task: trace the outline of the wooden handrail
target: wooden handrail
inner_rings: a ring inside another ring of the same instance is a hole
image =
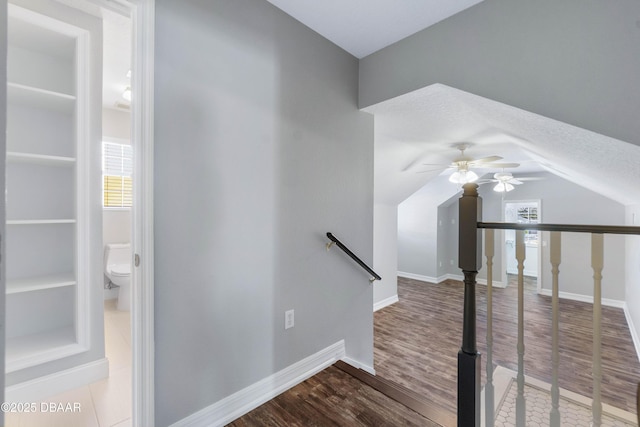
[[[592,242],[592,268],[594,273],[593,338],[593,351],[592,372],[594,383],[593,390],[592,419],[595,425],[600,425],[602,410],[600,395],[601,369],[600,352],[601,344],[601,317],[600,313],[603,260],[603,234],[640,235],[640,226],[604,225],[486,222],[481,221],[482,201],[477,192],[478,184],[469,183],[463,186],[463,194],[459,201],[459,267],[464,275],[464,295],[462,348],[458,355],[458,427],[476,427],[480,425],[479,383],[480,379],[480,355],[477,351],[475,340],[475,319],[476,315],[475,296],[476,276],[480,267],[482,230],[516,230],[516,248],[518,264],[518,397],[520,401],[516,401],[516,425],[524,427],[526,410],[524,396],[524,329],[523,284],[522,280],[524,265],[524,231],[543,231],[552,232],[551,257],[553,279],[554,331],[553,354],[554,383],[552,387],[552,398],[555,404],[550,413],[551,425],[560,426],[559,393],[557,382],[558,360],[558,280],[560,257],[560,232],[590,233]],[[488,269],[491,267],[492,250],[487,250]],[[638,412],[640,415],[640,384],[638,390]],[[488,298],[487,316],[491,316],[490,303]],[[491,337],[488,330],[488,348],[491,347]],[[485,395],[486,401],[493,403],[490,395]],[[490,284],[492,275],[488,272],[487,279]],[[491,417],[487,421],[488,426],[493,425]],[[491,319],[487,317],[487,326],[491,326]],[[493,369],[487,369],[489,375]],[[491,353],[487,357],[491,361]]]
[[[489,222],[477,222],[477,228],[482,229],[524,230],[572,232],[578,232],[602,234],[617,234],[640,235],[640,227],[630,226],[616,226],[594,225],[568,224],[557,224],[529,223],[525,224],[519,223]]]
[[[327,232],[326,235],[332,242],[327,245],[327,250],[334,244],[342,250],[360,266],[372,276],[370,282],[377,280],[382,280],[381,276],[380,276],[368,266],[358,257],[350,250],[338,239],[330,232]]]

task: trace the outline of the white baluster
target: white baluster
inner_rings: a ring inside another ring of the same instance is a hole
[[[487,261],[487,329],[486,333],[487,347],[487,358],[486,367],[487,383],[485,387],[485,425],[488,427],[493,427],[495,418],[494,409],[494,395],[493,374],[492,351],[493,344],[492,327],[492,272],[494,252],[494,229],[485,229],[485,254]]]
[[[518,340],[517,344],[518,362],[516,409],[516,427],[525,427],[526,421],[526,407],[524,393],[524,355],[525,351],[524,340],[524,276],[523,272],[524,268],[525,252],[524,235],[524,230],[516,230],[516,258],[518,262]]]
[[[604,255],[603,242],[604,234],[592,233],[592,260],[591,262],[594,273],[593,330],[593,359],[592,363],[593,387],[592,420],[593,427],[600,427],[602,414],[601,393],[601,285]]]
[[[550,427],[560,427],[559,394],[558,376],[559,368],[559,265],[561,262],[561,232],[550,232],[550,260],[552,267],[552,385],[551,390],[552,404],[552,408],[550,412]]]

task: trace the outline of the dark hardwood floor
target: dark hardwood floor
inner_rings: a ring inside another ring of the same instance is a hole
[[[258,426],[282,427],[335,426],[418,426],[430,427],[438,425],[374,389],[334,366],[328,368],[234,421],[229,426],[235,427]]]
[[[374,354],[376,374],[420,393],[428,400],[452,412],[456,411],[456,384],[457,354],[461,344],[463,287],[461,282],[451,281],[435,284],[400,278],[398,282],[399,302],[375,313]],[[602,307],[602,402],[633,413],[636,413],[636,388],[640,378],[640,364],[636,355],[623,311],[616,308]],[[560,387],[591,398],[592,392],[591,368],[592,348],[592,304],[566,300],[560,300]],[[535,282],[527,279],[525,286],[525,374],[551,383],[551,298],[537,294]],[[505,289],[494,288],[494,364],[517,371],[517,287],[514,277],[510,277],[510,285]],[[486,360],[486,287],[478,285],[478,347],[482,355],[483,385]]]

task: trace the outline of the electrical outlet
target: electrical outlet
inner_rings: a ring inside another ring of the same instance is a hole
[[[442,267],[442,261],[439,261],[439,267]]]
[[[452,265],[454,265],[454,261],[452,258],[450,261],[450,265],[454,266]]]
[[[285,312],[285,329],[288,329],[294,327],[294,311],[293,309]]]

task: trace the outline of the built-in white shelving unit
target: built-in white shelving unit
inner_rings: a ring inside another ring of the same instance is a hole
[[[87,267],[78,261],[87,251],[85,235],[86,219],[82,208],[87,205],[86,192],[81,191],[87,179],[87,160],[82,144],[86,144],[81,116],[88,103],[86,85],[88,71],[86,50],[82,49],[82,30],[47,16],[10,4],[8,28],[7,139],[6,195],[7,203],[6,277],[7,287],[6,371],[11,372],[55,360],[86,350],[79,333],[86,325],[86,311],[78,306],[88,285],[81,280]]]

